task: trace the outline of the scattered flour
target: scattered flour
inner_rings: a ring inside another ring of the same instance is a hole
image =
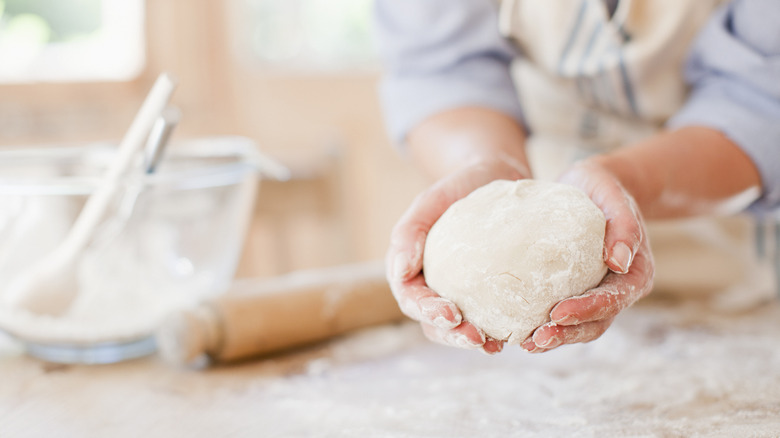
[[[513,345],[494,356],[434,344],[424,338],[417,323],[403,323],[366,330],[322,344],[253,361],[195,371],[168,368],[155,358],[101,367],[73,366],[46,373],[43,365],[5,346],[0,335],[0,375],[13,377],[0,383],[0,423],[4,436],[66,436],[90,437],[138,435],[139,430],[155,436],[232,437],[390,437],[394,438],[525,437],[619,438],[630,437],[730,437],[773,438],[780,436],[780,300],[764,298],[728,311],[701,295],[674,300],[653,294],[620,314],[608,331],[595,342],[564,347],[534,356]],[[116,400],[122,400],[122,409],[117,409]]]
[[[255,419],[267,436],[352,437],[462,437],[482,436],[519,437],[692,437],[775,437],[780,435],[780,305],[774,301],[740,314],[718,313],[702,300],[671,302],[649,300],[624,311],[605,335],[594,343],[567,346],[541,355],[531,355],[514,346],[491,358],[478,353],[434,345],[423,338],[417,326],[411,323],[365,331],[332,343],[329,347],[258,363],[255,369],[276,368],[279,375],[245,381],[257,414]],[[302,373],[281,371],[305,357]],[[297,418],[294,423],[281,419]]]

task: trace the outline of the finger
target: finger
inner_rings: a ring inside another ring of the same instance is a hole
[[[485,334],[471,323],[465,322],[453,329],[443,329],[427,324],[422,324],[423,331],[427,338],[434,342],[445,345],[453,346],[466,349],[478,349],[483,347],[487,340]]]
[[[599,286],[580,296],[569,298],[558,303],[550,313],[551,318],[557,325],[568,326],[580,324],[586,322],[602,320],[614,317],[621,311],[649,293],[652,288],[654,269],[651,253],[645,244],[642,249],[638,252],[631,270],[626,274],[608,273]]]
[[[506,341],[501,341],[489,338],[488,338],[483,346],[483,352],[484,352],[490,355],[496,354],[502,351]]]
[[[456,191],[448,190],[444,180],[418,195],[396,224],[391,234],[390,246],[386,257],[387,271],[390,280],[407,280],[422,270],[424,244],[428,233],[433,225],[451,204],[467,194],[461,194]]]
[[[520,345],[522,346],[521,347],[528,352],[536,354],[537,353],[541,353],[547,351],[548,349],[537,346],[534,342],[532,338],[530,338]]]
[[[451,329],[461,324],[462,320],[462,314],[454,303],[441,297],[432,290],[426,286],[422,274],[419,274],[411,280],[404,282],[393,281],[389,284],[402,312],[409,317],[417,321],[444,329]]]
[[[634,201],[628,194],[624,194],[621,200],[609,205],[602,206],[606,218],[605,241],[605,252],[604,257],[606,265],[615,273],[626,274],[632,265],[636,254],[644,237],[637,207]]]
[[[613,318],[608,318],[603,320],[592,322],[588,322],[573,326],[561,326],[554,323],[550,323],[540,326],[534,333],[531,340],[538,348],[547,351],[558,347],[565,344],[581,343],[593,341],[601,336],[612,323]]]
[[[624,274],[628,271],[643,240],[643,229],[639,211],[634,200],[612,175],[591,164],[581,164],[574,167],[561,178],[561,182],[572,184],[583,190],[603,212],[606,220],[604,258],[607,265],[613,272]]]

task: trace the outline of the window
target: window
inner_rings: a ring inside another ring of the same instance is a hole
[[[138,75],[144,64],[143,41],[143,0],[0,0],[0,64],[0,82],[9,83],[42,81],[57,82],[115,81],[128,80]]]
[[[235,36],[241,59],[248,59],[261,66],[273,69],[311,71],[338,71],[373,68],[377,63],[371,35],[371,0],[237,0],[238,8],[235,17]]]

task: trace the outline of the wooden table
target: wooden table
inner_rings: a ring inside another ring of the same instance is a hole
[[[171,369],[154,357],[106,366],[74,366],[49,364],[24,356],[19,346],[7,339],[0,340],[0,437],[456,437],[461,436],[532,437],[536,436],[597,437],[780,436],[780,305],[776,300],[739,312],[714,311],[704,300],[668,302],[656,300],[643,302],[623,312],[609,331],[598,341],[584,345],[569,346],[541,355],[528,355],[515,346],[493,357],[428,343],[414,324],[405,323],[366,330],[326,343],[265,359],[202,370]]]

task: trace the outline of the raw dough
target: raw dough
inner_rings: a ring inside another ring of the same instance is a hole
[[[579,295],[597,285],[606,274],[607,268],[603,260],[603,245],[606,222],[603,213],[581,190],[569,185],[531,180],[509,181],[499,180],[480,188],[452,205],[433,226],[427,238],[424,254],[424,273],[428,285],[440,295],[453,301],[463,312],[464,318],[484,330],[487,336],[513,344],[522,343],[537,327],[549,321],[549,313],[555,304],[566,298]]]

